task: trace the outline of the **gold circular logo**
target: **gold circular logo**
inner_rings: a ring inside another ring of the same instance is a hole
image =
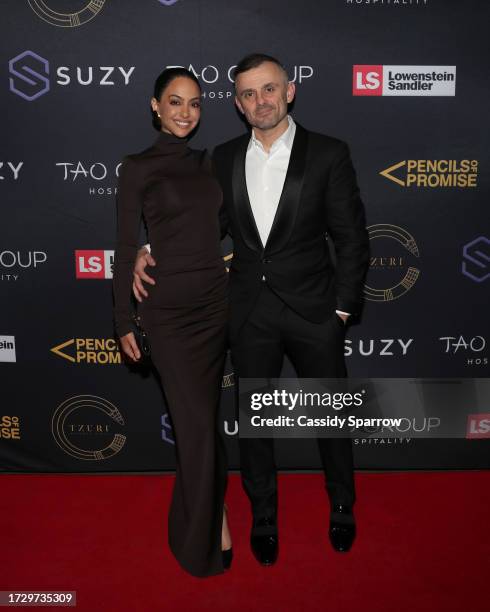
[[[82,25],[93,19],[102,9],[106,0],[90,0],[81,10],[70,13],[61,13],[54,10],[49,7],[44,0],[28,0],[28,3],[32,10],[43,20],[52,25],[60,27],[77,27]]]
[[[399,298],[409,291],[413,286],[417,280],[420,274],[420,270],[412,265],[406,265],[402,256],[394,256],[384,257],[371,256],[371,262],[370,269],[390,269],[395,272],[403,274],[403,276],[396,284],[384,289],[373,288],[366,283],[364,287],[364,293],[367,301],[384,302],[391,301]],[[379,238],[393,240],[400,244],[404,249],[414,257],[419,258],[419,252],[418,247],[413,236],[401,227],[389,224],[378,224],[367,227],[370,240],[381,239]]]
[[[103,460],[113,456],[119,452],[126,442],[126,436],[119,433],[111,434],[107,419],[101,422],[88,422],[84,419],[95,412],[101,412],[122,427],[126,423],[118,409],[110,402],[101,397],[89,395],[79,395],[68,399],[58,406],[52,418],[52,434],[57,444],[68,454],[78,459],[87,460]],[[93,441],[98,437],[102,440],[110,439],[109,443],[99,449],[86,449],[73,441],[87,437]],[[80,413],[81,410],[82,414],[77,414],[74,419],[74,413]]]

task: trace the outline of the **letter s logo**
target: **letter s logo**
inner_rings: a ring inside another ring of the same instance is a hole
[[[9,81],[9,87],[10,91],[28,101],[33,101],[49,91],[50,87],[49,76],[49,62],[45,59],[31,51],[26,51],[9,60],[9,74],[11,75]]]

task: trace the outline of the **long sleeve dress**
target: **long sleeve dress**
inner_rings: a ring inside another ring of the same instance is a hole
[[[142,323],[149,336],[153,362],[161,379],[171,417],[176,445],[176,475],[168,523],[169,546],[182,567],[194,576],[206,576],[222,572],[221,537],[224,492],[226,484],[226,461],[222,440],[217,427],[217,415],[224,364],[227,316],[227,274],[221,254],[218,214],[222,199],[221,187],[212,175],[210,161],[205,153],[189,149],[185,141],[162,131],[155,144],[141,153],[126,157],[120,171],[117,208],[118,216],[114,276],[115,322],[119,338],[131,331],[132,304],[131,299],[132,273],[137,252],[141,219],[144,217],[156,265],[150,272],[157,282],[155,286],[147,285],[149,296],[138,308]]]

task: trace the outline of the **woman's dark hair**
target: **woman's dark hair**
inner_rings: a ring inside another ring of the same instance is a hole
[[[177,77],[185,77],[191,79],[198,87],[201,92],[201,86],[196,76],[190,71],[184,68],[176,67],[178,68],[169,68],[164,70],[157,78],[154,85],[153,97],[159,102],[163,92],[170,83]],[[156,112],[151,109],[153,118],[153,126],[157,131],[161,131],[161,121]]]

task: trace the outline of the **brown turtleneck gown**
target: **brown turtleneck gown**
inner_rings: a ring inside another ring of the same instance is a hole
[[[168,522],[169,546],[182,567],[195,576],[206,576],[222,572],[221,537],[226,471],[224,448],[217,427],[217,414],[224,363],[227,310],[227,274],[221,254],[218,212],[223,198],[220,186],[211,173],[209,158],[203,153],[189,149],[185,141],[162,132],[153,146],[141,153],[125,157],[120,174],[117,205],[118,221],[114,273],[115,320],[119,338],[131,331],[132,306],[131,301],[132,273],[137,252],[141,217],[145,219],[156,267],[150,269],[157,285],[146,285],[150,296],[137,308],[150,339],[153,362],[161,378],[173,425],[177,457],[176,477]]]

